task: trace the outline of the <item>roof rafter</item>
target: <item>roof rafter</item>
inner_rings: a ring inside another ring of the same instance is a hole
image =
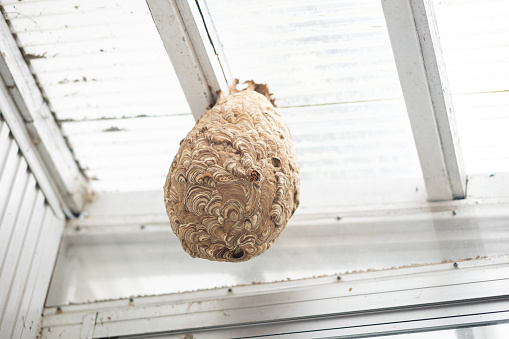
[[[217,93],[220,89],[223,93],[229,93],[228,87],[232,80],[229,69],[207,7],[204,1],[184,0],[147,0],[150,11],[166,50],[170,58],[193,115],[196,120],[210,107],[215,104]]]
[[[428,195],[428,200],[434,201],[466,198],[466,177],[455,119],[453,105],[447,78],[433,5],[430,0],[382,0],[382,5],[399,76]]]

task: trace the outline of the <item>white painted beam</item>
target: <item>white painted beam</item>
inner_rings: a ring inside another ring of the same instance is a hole
[[[38,182],[55,209],[54,198],[57,194],[60,205],[60,211],[54,211],[58,215],[62,209],[69,216],[79,213],[82,209],[87,198],[88,190],[88,182],[79,169],[67,144],[36,83],[4,18],[0,15],[0,74],[1,78],[0,85],[0,109]]]
[[[431,0],[382,0],[383,9],[399,76],[422,170],[429,200],[433,201],[459,199],[466,197],[466,178],[454,115],[454,111],[445,68],[433,6]]]
[[[59,217],[64,218],[62,211],[65,204],[62,197],[58,194],[56,186],[52,182],[41,165],[42,160],[39,154],[33,151],[34,143],[18,111],[16,115],[16,106],[2,78],[0,78],[0,114],[9,126],[9,131],[13,136],[17,145],[22,152],[24,158],[28,164],[31,171],[37,179],[37,183],[44,193],[45,198],[55,215]],[[70,209],[65,212],[71,214]]]
[[[374,272],[368,272],[342,275],[340,279],[333,276],[267,284],[249,285],[184,293],[79,304],[48,308],[44,312],[42,323],[42,338],[48,339],[65,337],[89,327],[93,321],[86,322],[90,312],[97,312],[97,322],[93,331],[93,338],[162,334],[161,338],[176,334],[192,334],[199,338],[214,338],[288,335],[288,338],[302,338],[297,334],[315,331],[338,330],[337,337],[348,338],[368,333],[378,334],[383,333],[388,334],[401,327],[401,332],[411,330],[404,324],[410,321],[430,321],[429,328],[454,327],[461,323],[466,323],[464,317],[461,322],[454,321],[461,317],[479,316],[474,322],[480,325],[491,314],[508,311],[507,286],[509,279],[509,267],[505,257],[497,264],[491,259],[433,265]],[[217,334],[206,332],[216,330],[233,332]],[[381,324],[388,325],[382,329],[377,327]],[[445,322],[439,321],[448,318]]]
[[[217,91],[221,90],[225,94],[229,93],[228,84],[232,79],[218,38],[207,7],[204,1],[184,0],[146,0],[149,8],[166,50],[172,63],[192,112],[196,120],[210,107],[215,104],[217,97]]]

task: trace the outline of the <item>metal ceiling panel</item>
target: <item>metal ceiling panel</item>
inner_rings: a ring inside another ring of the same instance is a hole
[[[307,179],[325,180],[340,176],[346,178],[420,176],[419,166],[407,118],[383,16],[379,2],[369,1],[257,1],[209,0],[207,3],[234,76],[268,83],[275,95],[282,115],[291,128],[305,185]],[[94,189],[120,191],[160,189],[178,143],[192,127],[193,121],[187,104],[144,1],[75,1],[33,0],[21,1],[0,1],[3,12],[56,116],[61,120],[79,161],[93,181]],[[436,9],[468,173],[507,171],[509,166],[504,150],[509,146],[507,110],[509,99],[507,88],[509,48],[505,42],[509,37],[509,8],[504,1],[469,0],[435,2]]]
[[[42,1],[1,1],[2,11],[53,112],[60,121],[80,163],[89,177],[93,180],[93,188],[97,190],[119,190],[160,189],[172,157],[166,152],[175,153],[179,142],[194,123],[187,103],[144,1]]]
[[[37,327],[45,300],[62,234],[65,220],[56,216],[46,201],[46,197],[40,187],[25,158],[21,153],[20,148],[2,114],[0,112],[0,338],[32,338],[36,336]]]
[[[337,103],[402,97],[401,91],[380,2],[367,0],[357,1],[334,1],[328,0],[310,1],[249,1],[209,0],[207,3],[220,38],[232,72],[238,78],[267,82],[277,98],[276,102],[280,107]]]
[[[140,116],[165,115],[188,113],[189,109],[144,1],[89,1],[77,0],[68,2],[54,1],[1,1],[3,13],[9,24],[30,66],[58,119],[65,120],[82,120]]]
[[[359,179],[369,176],[384,178],[393,177],[420,177],[420,170],[400,90],[399,84],[380,5],[369,1],[320,1],[312,4],[302,1],[269,2],[256,4],[248,1],[208,1],[235,77],[268,83],[275,95],[282,115],[291,128],[302,172],[302,185],[315,185],[337,177]],[[98,191],[160,190],[170,164],[181,140],[195,123],[144,1],[92,1],[76,0],[65,2],[49,0],[29,1],[1,1],[3,11],[53,111],[60,121],[78,160]]]

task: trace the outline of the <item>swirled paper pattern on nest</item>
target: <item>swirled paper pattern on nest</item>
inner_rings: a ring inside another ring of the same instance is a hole
[[[171,165],[164,188],[165,202],[172,229],[180,240],[183,248],[191,256],[217,261],[239,262],[248,260],[266,251],[280,234],[299,204],[299,169],[289,129],[266,97],[253,89],[258,86],[250,82],[250,87],[242,91],[235,91],[227,97],[221,96],[215,106],[203,115],[181,143],[180,148]]]

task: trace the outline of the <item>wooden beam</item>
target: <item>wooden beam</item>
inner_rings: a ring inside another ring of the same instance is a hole
[[[399,76],[421,166],[429,200],[434,201],[466,198],[466,178],[455,120],[453,107],[433,6],[431,0],[382,0],[382,5]]]
[[[0,109],[38,182],[47,197],[58,195],[61,209],[69,216],[80,213],[87,198],[89,186],[87,180],[80,171],[74,158],[30,71],[4,18],[0,16],[0,68],[2,100],[0,100]],[[30,147],[23,147],[26,143]],[[48,192],[52,189],[56,192]],[[52,184],[41,184],[49,182]]]
[[[224,55],[207,7],[204,1],[184,0],[146,0],[163,43],[172,63],[192,112],[196,120],[210,107],[215,104],[219,90],[229,94],[229,84],[232,80]]]

